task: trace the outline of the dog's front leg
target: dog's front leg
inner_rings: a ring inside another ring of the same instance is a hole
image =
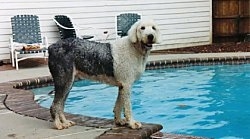
[[[119,87],[118,95],[117,98],[113,112],[114,112],[114,121],[116,125],[125,125],[126,123],[126,121],[122,119],[121,118],[121,113],[123,109],[123,103],[125,103],[121,101],[123,101],[121,92],[122,88],[123,87]]]
[[[123,87],[120,92],[121,92],[121,97],[124,108],[124,114],[126,121],[130,128],[131,127],[133,129],[137,129],[141,128],[142,124],[141,126],[141,123],[134,120],[132,114],[131,104],[130,99],[131,89],[131,85],[127,85],[129,86],[123,86]]]

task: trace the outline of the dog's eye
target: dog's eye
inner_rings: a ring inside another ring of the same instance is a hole
[[[152,29],[155,30],[156,30],[155,26],[152,26]]]
[[[143,26],[142,25],[141,30],[145,30],[145,27]]]

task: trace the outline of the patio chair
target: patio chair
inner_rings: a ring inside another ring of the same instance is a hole
[[[70,18],[68,16],[62,15],[57,15],[53,18],[55,19],[53,19],[57,26],[60,34],[61,39],[64,39],[72,37],[76,38],[77,34],[76,36],[76,32],[77,28],[74,28],[73,23],[72,23]],[[90,39],[94,37],[95,36],[91,36],[86,35],[82,36],[81,37],[81,38],[86,39]]]
[[[12,32],[12,36],[10,39],[10,53],[12,65],[14,68],[15,66],[17,71],[18,69],[18,62],[29,58],[47,58],[47,52],[48,44],[47,39],[45,36],[42,40],[41,34],[39,20],[38,16],[34,15],[17,15],[11,18]]]
[[[74,38],[78,37],[84,39],[90,39],[94,38],[94,40],[98,39],[93,37],[95,37],[95,35],[84,35],[80,34],[80,30],[83,29],[88,30],[86,29],[91,29],[93,33],[94,32],[97,32],[95,28],[91,27],[80,27],[75,24],[73,24],[71,20],[68,16],[64,15],[55,15],[53,19],[57,26],[60,34],[61,39],[65,39],[70,37],[74,37]],[[104,35],[108,33],[107,32],[103,32]],[[105,37],[104,40],[106,39]]]
[[[120,37],[127,36],[128,31],[132,25],[136,22],[141,19],[141,15],[140,15],[136,13],[123,13],[116,16],[116,34],[118,38]]]

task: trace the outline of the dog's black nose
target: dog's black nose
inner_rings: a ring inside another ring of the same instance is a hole
[[[148,41],[151,42],[153,41],[154,37],[154,35],[150,34],[146,37],[148,37]]]

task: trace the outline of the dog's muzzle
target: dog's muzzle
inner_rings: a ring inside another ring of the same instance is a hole
[[[152,45],[154,42],[154,35],[153,34],[149,34],[147,37],[147,43],[143,43],[143,47],[147,50],[148,50],[152,49]]]

